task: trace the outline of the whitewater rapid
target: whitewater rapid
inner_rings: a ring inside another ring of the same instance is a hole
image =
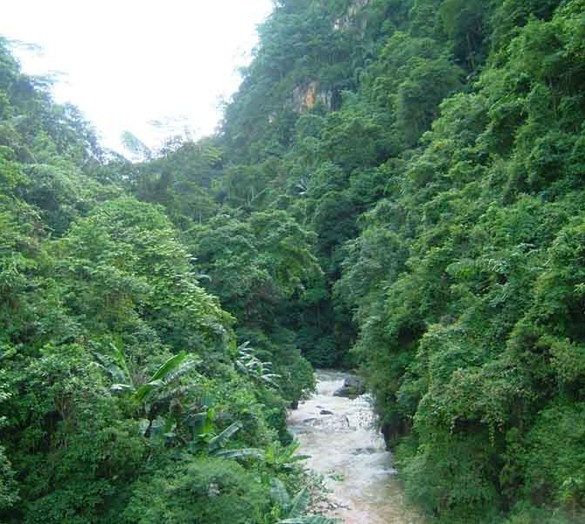
[[[300,442],[299,453],[310,455],[304,466],[323,476],[326,487],[331,491],[326,514],[340,519],[346,524],[419,524],[423,522],[413,511],[406,507],[401,488],[396,476],[391,453],[387,451],[381,434],[376,427],[376,421],[369,395],[364,395],[351,399],[334,396],[334,392],[342,386],[347,374],[334,371],[317,371],[317,392],[308,400],[301,403],[297,409],[290,412],[288,421],[290,430]]]

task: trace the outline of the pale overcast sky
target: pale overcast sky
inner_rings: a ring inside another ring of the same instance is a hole
[[[271,11],[272,0],[12,0],[4,5],[0,19],[0,34],[6,38],[40,45],[43,51],[34,53],[21,49],[16,51],[25,72],[31,74],[57,73],[58,82],[53,91],[58,102],[71,101],[80,108],[102,136],[102,143],[108,147],[118,148],[120,134],[127,129],[152,148],[158,146],[163,135],[189,128],[196,138],[212,133],[220,118],[219,103],[233,93],[239,82],[237,68],[248,63],[251,50],[257,43],[255,28]],[[164,125],[157,129],[156,121]]]

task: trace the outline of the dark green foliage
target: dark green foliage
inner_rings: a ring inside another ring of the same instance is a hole
[[[282,0],[260,30],[260,44],[216,138],[169,146],[141,163],[105,162],[91,131],[75,109],[53,105],[44,85],[23,75],[0,42],[0,520],[8,522],[321,522],[321,517],[303,515],[309,501],[286,429],[285,405],[294,405],[315,386],[311,366],[359,366],[372,392],[385,440],[394,447],[407,494],[438,523],[572,523],[585,519],[584,403],[585,399],[585,230],[583,174],[585,170],[585,6],[582,0],[327,0]]]
[[[6,510],[15,504],[18,500],[17,486],[14,477],[14,472],[8,459],[5,454],[4,448],[0,446],[0,511]],[[5,402],[9,397],[5,382],[6,375],[5,370],[0,370],[0,378],[2,379],[2,383],[0,386],[0,403]],[[0,417],[0,428],[5,424],[6,418],[4,417]]]
[[[3,448],[0,452],[0,510],[4,510],[14,505],[18,498],[16,488],[16,484],[14,480],[14,473],[8,460],[5,456]]]
[[[262,516],[269,507],[269,502],[263,489],[253,474],[248,472],[236,462],[218,458],[204,458],[195,460],[158,464],[156,470],[152,467],[148,475],[138,482],[128,506],[124,512],[122,522],[135,523],[158,523],[169,520],[176,523],[197,524],[224,522],[247,524],[262,523]]]
[[[313,362],[323,363],[340,348],[351,346],[372,389],[387,442],[397,446],[407,490],[432,515],[445,522],[497,522],[509,511],[513,522],[577,522],[583,514],[579,411],[583,398],[583,302],[582,239],[584,81],[583,2],[419,0],[328,6],[332,15],[359,43],[352,57],[356,83],[341,95],[341,106],[302,108],[293,129],[275,152],[273,178],[262,178],[266,191],[262,206],[286,208],[317,233],[316,250],[326,281],[309,289],[304,302],[324,314],[317,328],[302,312],[301,339]],[[315,12],[316,2],[284,3],[275,18]],[[293,87],[270,95],[274,116],[263,112],[265,120],[273,121]],[[228,134],[239,128],[232,114],[248,115],[238,98],[224,127]],[[303,69],[292,57],[282,68],[283,77],[292,78]],[[256,150],[269,142],[256,135],[251,140]],[[270,42],[287,32],[271,26]],[[260,85],[261,69],[248,86]],[[329,336],[311,341],[319,329]],[[238,152],[246,149],[227,141]]]
[[[275,523],[281,507],[269,496],[272,478],[291,484],[304,483],[300,465],[277,469],[267,462],[240,464],[217,458],[217,454],[255,446],[265,454],[292,440],[286,430],[285,407],[313,388],[313,373],[288,332],[269,311],[274,300],[282,310],[287,299],[303,292],[305,282],[321,275],[311,249],[313,236],[282,210],[258,211],[225,231],[226,239],[237,241],[232,232],[243,235],[235,246],[232,275],[211,266],[220,246],[209,242],[215,232],[202,224],[217,214],[220,204],[212,187],[221,168],[221,152],[213,140],[167,148],[159,158],[136,166],[119,160],[106,164],[90,129],[74,108],[57,106],[35,81],[23,76],[0,41],[0,521],[7,522],[76,524],[106,522],[194,522],[244,522]],[[234,323],[245,329],[248,318],[267,347],[257,360],[264,371],[275,366],[274,381],[265,381],[267,373],[241,372]],[[255,298],[271,295],[256,311],[242,316],[239,303],[229,295],[248,274],[250,260],[257,268],[247,287],[237,293],[253,310]],[[211,272],[225,306],[239,315],[236,319],[200,283],[209,281]],[[247,234],[252,244],[247,251],[241,245]],[[191,248],[201,251],[201,263],[197,262]],[[212,226],[222,230],[217,216]],[[220,282],[222,274],[235,280]]]
[[[552,500],[566,508],[568,512],[577,516],[582,506],[585,493],[583,484],[585,459],[582,443],[584,434],[583,419],[583,402],[572,404],[553,403],[540,413],[527,437],[524,452],[517,458],[526,469],[527,481],[526,485],[527,495],[538,504],[545,500]]]
[[[526,19],[469,90],[442,102],[441,113],[418,151],[403,155],[404,164],[394,173],[387,197],[362,217],[360,238],[348,244],[343,275],[336,287],[340,297],[352,304],[361,330],[355,347],[374,392],[385,435],[392,445],[401,442],[398,451],[408,493],[444,522],[492,522],[514,506],[514,522],[546,521],[554,510],[561,520],[576,521],[582,516],[581,483],[583,459],[575,444],[579,438],[578,410],[583,399],[582,262],[582,163],[579,154],[585,108],[582,103],[581,75],[585,57],[579,44],[584,14],[582,2],[568,2],[554,12],[554,5],[535,7],[532,18],[526,1]],[[490,12],[485,4],[443,2],[439,13],[453,43],[479,21],[484,33],[488,19],[500,20],[514,2],[495,3]],[[372,78],[365,87],[382,101],[380,88],[401,90],[395,75],[382,84]],[[487,43],[467,41],[479,56]]]

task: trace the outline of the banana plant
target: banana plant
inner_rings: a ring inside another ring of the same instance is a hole
[[[224,446],[243,426],[242,422],[237,421],[231,424],[217,435],[215,432],[215,423],[214,425],[215,412],[213,408],[210,408],[206,411],[192,415],[187,418],[187,424],[191,427],[192,435],[192,439],[188,446],[189,450],[194,453],[203,453],[211,455],[220,455]]]
[[[294,441],[285,447],[278,442],[275,442],[269,445],[265,451],[257,448],[246,448],[225,450],[221,450],[216,453],[219,456],[238,460],[253,459],[264,462],[269,469],[276,473],[292,471],[298,463],[309,458],[309,455],[295,454],[300,444],[298,441]]]
[[[93,354],[99,364],[110,376],[114,383],[110,388],[113,392],[128,394],[139,407],[139,415],[145,422],[143,429],[145,436],[150,436],[154,429],[170,434],[173,424],[172,418],[156,419],[161,412],[169,412],[172,402],[188,391],[192,390],[195,384],[181,385],[178,381],[189,372],[198,364],[197,360],[183,351],[171,357],[157,369],[149,379],[139,382],[130,371],[123,350],[113,345],[114,357],[113,361],[98,353]]]
[[[238,348],[238,356],[235,362],[236,367],[241,373],[262,384],[276,389],[280,386],[276,382],[281,376],[272,372],[272,363],[260,360],[255,354],[254,350],[248,341],[241,344]]]
[[[274,471],[291,471],[298,463],[308,459],[311,455],[298,454],[296,453],[300,445],[300,441],[294,441],[289,444],[284,446],[277,441],[268,446],[265,455],[266,462]]]
[[[309,490],[305,487],[303,488],[291,498],[282,481],[278,479],[272,479],[271,484],[271,497],[278,505],[282,513],[279,517],[277,524],[333,524],[341,521],[320,515],[312,515],[307,513],[311,499]]]

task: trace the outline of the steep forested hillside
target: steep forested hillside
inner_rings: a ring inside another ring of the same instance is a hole
[[[296,403],[313,388],[311,366],[358,367],[372,392],[386,442],[395,450],[406,493],[433,521],[449,523],[564,523],[585,521],[585,4],[581,0],[280,0],[260,30],[260,44],[216,136],[194,143],[170,144],[153,159],[133,164],[100,152],[90,129],[74,108],[54,105],[42,83],[23,76],[3,45],[0,51],[0,309],[0,519],[9,522],[280,522],[298,508],[289,499],[307,479],[291,465],[292,446],[284,425],[284,407]]]
[[[216,170],[216,150],[202,144],[185,146],[164,164],[153,163],[147,168],[163,175],[152,187],[133,167],[99,151],[91,130],[74,108],[53,104],[43,83],[23,76],[2,41],[0,46],[0,521],[8,523],[204,522],[277,523],[289,516],[301,516],[308,505],[311,480],[302,473],[292,456],[295,446],[285,428],[285,405],[298,401],[314,385],[310,367],[283,332],[280,341],[265,338],[256,346],[235,337],[235,317],[223,309],[219,299],[233,306],[235,315],[246,310],[249,331],[270,323],[269,306],[277,299],[292,295],[301,279],[320,271],[309,249],[312,236],[280,212],[255,214],[248,223],[221,214],[205,184]],[[164,194],[164,177],[178,171],[186,179],[182,200],[162,200],[166,207],[149,203]],[[201,283],[211,278],[204,273],[225,274],[229,281],[213,278],[212,295]],[[252,300],[246,286],[266,295],[265,304]],[[207,229],[190,231],[198,223],[215,215]],[[225,250],[224,265],[211,257]],[[198,264],[193,249],[202,255]]]

